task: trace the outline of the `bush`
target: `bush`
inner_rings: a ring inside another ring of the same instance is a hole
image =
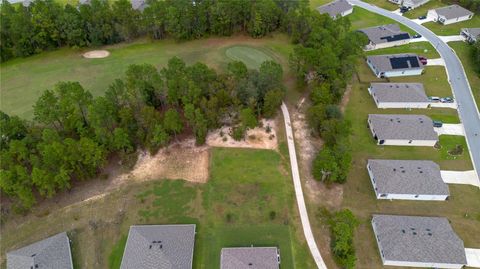
[[[336,261],[341,267],[349,269],[351,268],[355,268],[356,257],[355,254],[355,250],[353,242],[355,228],[358,226],[358,221],[350,210],[346,209],[335,213],[330,219],[329,222],[332,235],[331,247]]]
[[[237,127],[233,128],[232,133],[232,135],[231,135],[234,140],[239,141],[243,140],[245,135],[245,128],[242,126]]]
[[[269,216],[270,220],[274,220],[276,217],[276,212],[274,211],[270,211]]]
[[[454,148],[448,151],[448,154],[456,156],[462,155],[463,153],[463,146],[461,145],[456,145]]]

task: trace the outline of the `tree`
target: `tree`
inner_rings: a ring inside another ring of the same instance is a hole
[[[174,109],[170,108],[165,112],[164,117],[164,126],[165,130],[169,133],[173,133],[175,136],[183,130],[183,125],[178,112]]]
[[[245,64],[241,61],[234,61],[228,63],[227,68],[228,73],[233,76],[236,81],[237,79],[237,81],[246,77],[248,73],[248,70]]]
[[[344,268],[351,269],[355,268],[356,257],[355,256],[355,250],[353,240],[354,236],[354,232],[359,223],[351,211],[347,209],[335,213],[334,217],[330,220],[330,224],[332,235],[332,251],[336,259],[340,265]]]
[[[26,126],[26,122],[17,116],[10,116],[0,110],[0,149],[6,148],[11,140],[21,140],[27,135],[28,131]]]
[[[335,182],[338,177],[340,173],[340,169],[337,163],[334,152],[330,148],[326,147],[321,150],[314,159],[312,173],[315,179],[321,181],[331,182]]]
[[[122,40],[130,40],[138,35],[138,29],[137,25],[140,18],[140,14],[138,10],[133,10],[131,2],[127,0],[119,0],[114,2],[112,7],[114,23],[115,29],[119,34]]]
[[[152,141],[153,145],[158,146],[166,146],[168,143],[170,138],[163,125],[159,124],[157,124],[154,129]]]
[[[133,149],[132,143],[128,134],[123,128],[116,128],[113,133],[113,148],[116,150],[120,150],[124,152],[124,153],[128,153],[132,151]]]
[[[69,4],[66,4],[64,10],[58,20],[61,40],[67,45],[73,47],[82,47],[87,46],[88,42],[87,38],[87,34],[84,28],[84,22],[82,18],[78,9],[74,7]]]
[[[268,92],[267,93],[265,97],[265,98],[262,112],[264,117],[270,118],[274,116],[277,110],[281,104],[284,96],[284,91],[280,90],[273,90]]]
[[[244,125],[244,128],[248,128],[252,129],[256,127],[258,124],[257,118],[256,117],[252,110],[249,108],[245,108],[240,111],[240,120],[243,127]]]
[[[196,140],[196,144],[198,145],[202,145],[205,143],[208,130],[207,125],[207,121],[204,116],[199,109],[195,109],[195,117],[194,132]]]

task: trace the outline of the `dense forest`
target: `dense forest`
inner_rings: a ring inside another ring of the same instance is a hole
[[[245,32],[254,37],[261,37],[286,25],[289,14],[294,12],[300,4],[307,5],[301,1],[265,0],[258,1],[244,0],[147,0],[148,6],[142,11],[134,10],[129,0],[121,0],[115,1],[111,4],[106,0],[91,0],[89,4],[82,4],[77,7],[68,4],[64,6],[53,0],[35,0],[27,7],[20,5],[12,5],[6,1],[2,2],[0,13],[1,36],[0,51],[2,61],[17,57],[23,57],[51,49],[64,46],[80,47],[105,45],[131,40],[142,35],[147,35],[155,39],[161,39],[169,37],[179,40],[186,40],[199,38],[211,35],[228,36],[238,32]]]

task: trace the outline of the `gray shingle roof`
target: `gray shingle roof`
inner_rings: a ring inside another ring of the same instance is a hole
[[[407,194],[430,195],[449,195],[449,192],[447,184],[443,182],[440,172],[440,167],[432,161],[414,160],[368,160],[368,165],[375,181],[378,193],[393,194]]]
[[[131,226],[128,237],[121,265],[121,269],[191,269],[192,267],[194,245],[195,233],[195,224],[186,224],[184,225],[145,225]]]
[[[438,135],[434,130],[432,121],[429,117],[422,115],[410,115],[388,114],[369,114],[368,120],[379,140],[395,139],[406,140],[438,140]]]
[[[353,8],[353,6],[345,0],[337,0],[327,4],[317,7],[317,10],[322,14],[327,13],[333,18],[334,18],[339,15],[343,12],[347,11]]]
[[[406,38],[401,39],[409,39],[411,38],[409,33],[400,30],[399,24],[389,24],[387,25],[376,26],[362,29],[358,30],[365,34],[369,39],[372,43],[377,44],[385,43],[394,41],[398,41],[395,37],[402,35]]]
[[[436,13],[440,16],[444,16],[447,20],[450,19],[467,16],[469,15],[473,15],[473,12],[470,11],[458,5],[455,4],[450,6],[435,9]]]
[[[383,102],[402,102],[429,103],[429,100],[426,94],[422,83],[371,83],[370,88],[371,93],[375,96],[378,101]]]
[[[480,28],[462,28],[461,30],[469,34],[469,35],[477,38],[480,37]]]
[[[145,0],[131,0],[132,8],[132,9],[142,11],[147,7],[147,4]]]
[[[39,269],[47,268],[50,269],[73,269],[69,240],[66,233],[63,232],[21,248],[7,253],[7,269],[29,269],[33,266],[34,269],[37,264]]]
[[[238,248],[223,248],[221,252],[221,269],[279,269],[278,250],[276,247],[240,247]]]
[[[456,234],[446,218],[431,217],[398,216],[388,215],[374,215],[372,221],[379,246],[383,253],[386,260],[416,262],[436,263],[467,264],[463,242]]]
[[[394,70],[398,71],[405,70],[423,68],[422,64],[419,60],[418,55],[414,54],[410,54],[405,54],[380,55],[367,56],[367,60],[380,72],[386,72]],[[407,59],[406,62],[409,66],[404,68],[394,67],[392,64],[392,62],[398,61],[403,59]]]

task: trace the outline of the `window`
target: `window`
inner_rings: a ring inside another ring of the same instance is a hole
[[[408,140],[410,141],[407,143],[411,144],[412,142],[412,140]]]
[[[413,196],[416,198],[417,198],[420,196],[418,195]]]

